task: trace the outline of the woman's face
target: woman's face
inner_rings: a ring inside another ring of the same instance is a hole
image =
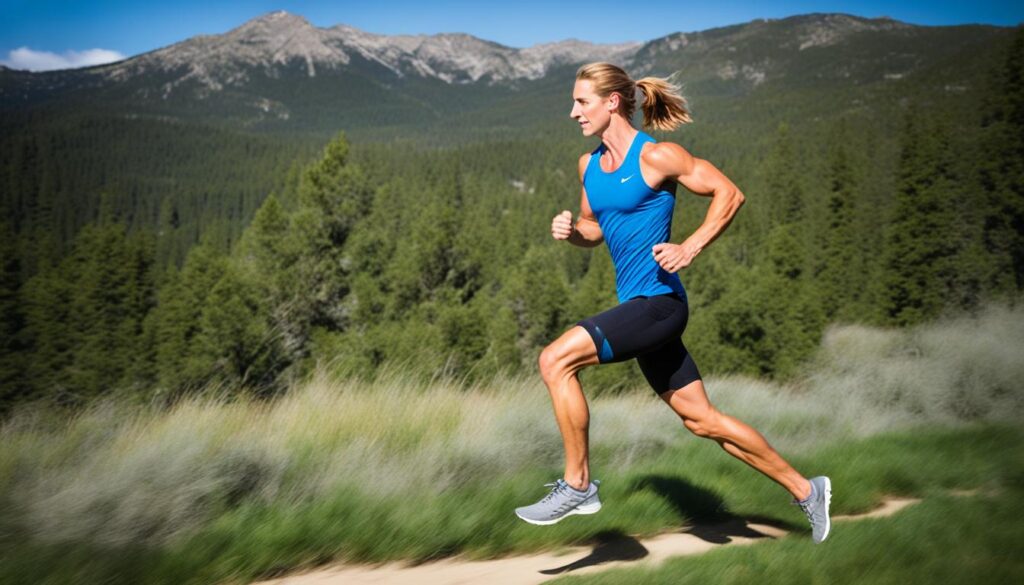
[[[594,93],[592,81],[588,80],[576,80],[573,92],[573,106],[570,116],[579,123],[584,136],[589,136],[603,132],[608,127],[612,111],[617,107],[618,95],[613,93],[607,98],[602,98]]]

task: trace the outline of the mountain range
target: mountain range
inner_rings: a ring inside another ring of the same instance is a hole
[[[343,24],[320,29],[298,15],[278,11],[259,16],[226,33],[195,37],[115,63],[85,68],[36,73],[0,68],[0,105],[5,113],[66,110],[102,112],[172,121],[186,120],[251,130],[328,133],[340,129],[449,125],[455,115],[462,125],[509,124],[518,120],[547,121],[565,116],[574,69],[584,62],[600,60],[621,64],[635,78],[645,75],[675,75],[689,93],[700,98],[738,96],[773,88],[885,86],[951,63],[958,72],[975,57],[984,60],[985,48],[1010,30],[990,26],[920,27],[885,18],[870,19],[842,14],[811,14],[776,20],[762,20],[699,32],[677,33],[644,42],[601,45],[573,39],[518,49],[463,34],[381,36]],[[953,81],[953,92],[971,80]]]

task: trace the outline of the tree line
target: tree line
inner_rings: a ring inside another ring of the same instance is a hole
[[[25,280],[20,229],[6,215],[0,223],[0,310],[4,314],[0,374],[2,408],[37,399],[75,407],[101,395],[164,401],[211,385],[271,397],[320,365],[346,375],[371,375],[387,363],[427,374],[478,380],[503,372],[534,371],[538,351],[577,320],[614,306],[614,270],[604,247],[586,251],[549,238],[550,217],[566,208],[578,211],[577,140],[487,142],[446,150],[414,150],[397,143],[353,147],[343,134],[330,141],[311,163],[282,177],[277,190],[263,199],[249,226],[226,245],[214,232],[203,234],[180,263],[161,261],[161,229],[133,228],[115,198],[102,199],[96,217],[76,234],[66,253],[43,263]],[[748,194],[748,202],[730,228],[681,275],[690,297],[691,321],[684,339],[704,372],[791,377],[812,354],[827,324],[839,321],[902,326],[930,319],[950,310],[969,310],[992,298],[1015,298],[1024,284],[1024,104],[1021,83],[1024,36],[1018,33],[1009,53],[995,69],[978,110],[953,119],[944,108],[916,101],[905,104],[896,137],[851,114],[817,126],[779,126],[756,161],[749,154],[714,161]],[[610,391],[637,383],[639,372],[631,362],[584,371],[588,389]],[[679,191],[672,239],[681,242],[702,220],[707,202]]]

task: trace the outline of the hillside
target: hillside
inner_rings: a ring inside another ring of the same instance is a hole
[[[448,36],[368,40],[341,26],[325,32],[276,12],[216,38],[199,38],[114,65],[46,74],[3,71],[0,80],[28,97],[0,117],[1,310],[0,405],[37,397],[75,405],[112,392],[171,397],[215,379],[272,394],[326,359],[344,371],[371,374],[387,363],[408,361],[427,374],[485,378],[507,369],[533,368],[538,349],[579,318],[612,304],[614,275],[606,252],[554,245],[547,230],[552,214],[580,205],[575,158],[594,147],[566,119],[575,64],[558,61],[554,48],[528,55],[460,36],[457,52],[437,52]],[[1022,33],[993,27],[923,27],[837,15],[809,15],[665,37],[634,48],[630,70],[661,74],[679,72],[696,121],[667,136],[724,171],[746,195],[747,203],[724,237],[683,275],[695,318],[687,343],[708,372],[795,376],[832,321],[904,326],[1024,289],[1020,63]],[[708,202],[679,189],[671,238],[681,242],[703,220]],[[202,46],[207,77],[175,78],[176,72],[143,67]],[[270,91],[287,94],[288,118],[256,118],[238,103]],[[365,69],[348,46],[326,42],[347,35],[396,60]],[[637,374],[628,363],[588,375],[600,388],[616,389]],[[265,61],[264,41],[279,38],[268,19],[300,30]],[[373,119],[374,111],[414,95],[405,114]],[[331,97],[331,83],[367,93],[346,105]],[[343,80],[357,74],[391,86],[390,94]],[[144,91],[178,79],[166,100]],[[506,59],[488,75],[479,68],[497,53]],[[542,63],[544,75],[522,63]]]

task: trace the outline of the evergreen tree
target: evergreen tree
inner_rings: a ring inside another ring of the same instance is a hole
[[[73,361],[70,365],[69,382],[74,389],[86,398],[110,392],[124,382],[132,361],[142,316],[135,312],[144,301],[138,298],[133,298],[137,284],[124,228],[109,217],[102,217],[97,225],[85,227],[75,242],[75,251],[64,266],[63,276],[73,288],[69,318],[69,334],[73,343]],[[142,271],[146,268],[147,259],[143,261]]]
[[[454,254],[453,245],[457,224],[456,209],[444,203],[439,195],[435,195],[422,205],[420,219],[413,227],[404,247],[400,242],[395,265],[395,270],[406,275],[406,284],[401,284],[402,280],[395,280],[399,284],[396,301],[405,304],[413,304],[421,300],[432,298],[434,291],[443,286],[455,286],[454,270],[457,260]],[[396,279],[402,278],[396,272]]]
[[[951,202],[954,182],[953,163],[946,134],[939,124],[925,120],[912,110],[908,115],[904,129],[894,216],[887,229],[882,290],[884,318],[898,325],[914,324],[935,316],[947,305],[955,277],[954,257],[957,251],[952,234],[955,228]]]
[[[147,228],[128,236],[127,246],[128,272],[130,279],[128,286],[128,315],[133,345],[129,352],[131,361],[127,369],[127,382],[133,386],[133,392],[137,394],[149,394],[156,379],[156,341],[148,335],[145,324],[148,317],[156,309],[158,285],[156,270],[156,235]]]
[[[320,325],[340,329],[347,325],[343,301],[350,288],[348,261],[345,260],[344,245],[357,222],[368,212],[373,192],[359,167],[347,163],[349,145],[342,133],[325,146],[322,158],[305,171],[299,190],[299,204],[291,223],[289,249],[294,255],[295,263],[290,270],[292,318],[297,322],[293,330],[308,332],[310,326]]]
[[[767,187],[767,196],[770,202],[770,226],[800,222],[804,219],[805,194],[802,182],[802,169],[807,168],[797,156],[791,132],[787,124],[780,124],[777,130],[776,140],[765,166],[767,173],[766,183]]]
[[[558,262],[557,251],[552,244],[531,247],[518,265],[505,293],[507,301],[516,316],[520,331],[529,349],[538,348],[551,342],[569,325],[568,303],[569,297],[568,283],[562,270],[562,263]]]
[[[27,281],[20,291],[20,304],[24,311],[26,323],[23,333],[24,354],[26,362],[26,381],[31,390],[29,396],[33,398],[50,397],[60,403],[77,400],[75,392],[68,380],[69,366],[73,359],[72,349],[77,341],[72,338],[69,326],[71,299],[74,288],[69,279],[63,276],[61,270],[44,265],[41,271]]]
[[[848,132],[844,123],[839,123],[831,135],[828,162],[826,225],[821,244],[821,252],[818,256],[815,283],[825,319],[830,320],[836,318],[844,320],[856,319],[859,313],[856,306],[860,292],[867,282],[865,275],[866,267],[855,230],[855,207],[857,199],[856,185],[857,181],[848,150]]]
[[[1004,294],[1024,290],[1024,28],[1018,27],[1004,60],[996,67],[984,107],[980,152],[975,168],[983,197],[983,216],[981,224],[980,244],[987,255],[990,267],[985,288]]]
[[[295,250],[289,246],[289,219],[275,194],[271,193],[257,211],[252,222],[242,236],[232,255],[236,264],[258,281],[268,297],[275,304],[283,302],[290,292],[289,277],[289,268],[296,260]]]
[[[144,382],[150,357],[142,343],[143,321],[153,305],[155,285],[151,271],[153,261],[152,240],[144,233],[128,239],[124,226],[117,221],[107,198],[98,222],[86,226],[75,240],[71,254],[56,270],[46,267],[22,288],[21,303],[27,316],[23,339],[26,347],[28,380],[34,395],[54,396],[58,401],[79,404],[92,397],[126,389],[132,381]]]
[[[181,272],[172,269],[159,293],[158,304],[153,317],[153,336],[156,340],[156,372],[161,392],[174,396],[182,390],[197,387],[210,379],[215,358],[198,345],[198,338],[202,330],[202,315],[211,291],[227,270],[226,259],[214,253],[212,247],[205,243],[191,249]]]
[[[376,190],[370,212],[366,219],[357,225],[346,245],[346,258],[349,262],[353,273],[352,290],[346,302],[354,327],[362,328],[384,319],[393,317],[388,309],[395,306],[393,291],[399,288],[391,279],[389,268],[396,260],[396,249],[405,238],[401,237],[400,218],[402,207],[401,190],[388,182]]]
[[[21,332],[25,324],[23,308],[18,301],[20,285],[20,263],[17,254],[17,242],[13,227],[4,213],[0,210],[0,277],[0,413],[22,397],[27,391],[24,378],[23,348],[21,344]]]
[[[788,376],[796,372],[796,366],[811,355],[819,343],[825,320],[814,283],[804,269],[809,263],[803,253],[802,238],[806,226],[792,223],[774,227],[769,236],[767,244],[768,264],[762,267],[755,289],[761,297],[759,303],[762,309],[756,319],[761,322],[768,338],[764,341],[769,346],[754,353],[761,356],[759,367],[761,373]]]
[[[489,299],[489,305],[485,312],[491,317],[483,322],[487,327],[486,336],[487,347],[484,355],[481,359],[481,365],[482,374],[503,372],[507,373],[520,372],[522,367],[522,352],[519,345],[518,324],[513,310],[505,304]]]
[[[223,383],[230,387],[249,387],[262,394],[272,393],[278,389],[274,383],[282,368],[279,338],[268,317],[266,301],[258,287],[248,281],[229,263],[227,269],[210,291],[203,306],[199,331],[195,341],[199,355],[211,362],[210,379]]]
[[[181,224],[180,214],[171,197],[166,196],[161,201],[156,232],[156,266],[166,267],[178,257],[179,251],[177,247],[180,241],[178,231]]]
[[[460,291],[452,288],[446,288],[443,297],[439,298],[437,323],[439,335],[438,341],[448,354],[446,358],[446,369],[448,374],[456,377],[470,375],[487,352],[489,344],[487,336],[489,331],[487,320],[490,316],[490,305],[478,297],[472,302],[465,303],[459,301]]]
[[[588,268],[583,278],[576,282],[572,288],[572,304],[573,314],[581,318],[601,312],[614,306],[617,302],[615,290],[615,275],[609,252],[603,247],[598,247],[589,252]]]

